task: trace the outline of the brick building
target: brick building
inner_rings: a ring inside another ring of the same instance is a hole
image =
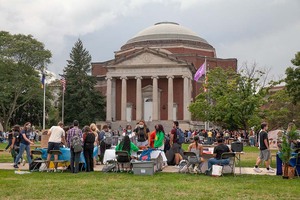
[[[96,88],[106,96],[107,100],[106,121],[128,122],[143,119],[147,121],[179,120],[188,124],[192,121],[188,107],[199,93],[202,81],[197,82],[193,80],[194,75],[197,70],[204,62],[206,57],[207,68],[211,69],[215,67],[232,68],[236,71],[237,65],[237,59],[233,58],[225,59],[217,58],[215,49],[204,39],[200,37],[194,32],[176,23],[170,22],[160,22],[141,31],[115,52],[115,58],[109,61],[92,63],[92,75],[96,76],[98,81]]]

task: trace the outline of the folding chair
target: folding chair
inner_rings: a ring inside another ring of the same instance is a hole
[[[228,159],[229,157],[229,164],[225,165],[221,165],[223,166],[222,172],[222,176],[224,171],[225,166],[229,166],[231,170],[231,172],[235,177],[235,159],[236,157],[234,152],[225,152],[221,155],[221,159]]]
[[[47,160],[45,160],[42,158],[42,154],[43,154],[41,150],[32,150],[31,152],[32,158],[33,156],[32,163],[32,167],[31,171],[39,171],[39,167],[44,163],[46,166],[47,164]]]
[[[62,160],[64,159],[60,160],[59,159],[57,160],[53,160],[55,171],[57,171],[57,167],[60,162],[63,166],[65,170],[67,167],[67,162],[69,161],[65,160]],[[59,150],[50,150],[49,154],[50,153],[52,155],[56,155],[60,156],[61,155],[62,157],[62,152]],[[63,170],[60,171],[63,172]]]
[[[120,166],[121,164],[124,168],[124,165],[129,165],[130,171],[131,169],[131,162],[130,164],[131,159],[127,151],[116,151],[115,155],[116,153],[117,167],[118,171],[120,171]]]
[[[200,161],[195,152],[183,152],[183,154],[186,159],[188,163],[187,164],[187,168],[190,173],[190,171],[189,166],[192,165],[198,165],[198,172],[201,173],[202,173],[201,167],[202,165],[201,161]]]

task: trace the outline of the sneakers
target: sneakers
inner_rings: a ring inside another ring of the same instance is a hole
[[[18,166],[18,165],[15,164],[13,167],[16,169],[20,168]]]
[[[180,168],[179,165],[175,165],[174,167],[178,169]]]
[[[273,168],[269,168],[269,171],[267,168],[267,173],[275,173],[275,170]]]
[[[254,166],[253,170],[258,173],[261,173],[263,171],[257,167],[256,169]]]

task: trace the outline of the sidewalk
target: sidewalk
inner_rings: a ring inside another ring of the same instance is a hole
[[[242,167],[241,170],[241,174],[259,175],[276,175],[276,170],[275,173],[267,173],[265,168],[261,168],[262,170],[262,172],[261,173],[257,173],[253,171],[253,168]],[[162,171],[162,172],[167,173],[177,173],[178,171],[178,169],[174,166],[166,166]],[[13,165],[12,163],[0,163],[0,169],[3,170],[14,170]],[[18,171],[19,170],[27,170],[28,172],[28,164],[26,163],[24,167],[22,164],[18,165],[19,167]],[[105,165],[95,165],[97,166],[93,169],[96,171],[101,171],[102,169]],[[236,167],[235,170],[236,175],[240,175],[240,168],[238,167]]]

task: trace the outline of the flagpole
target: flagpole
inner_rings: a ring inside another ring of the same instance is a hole
[[[206,79],[207,65],[207,60],[205,55],[205,62],[204,60],[205,65],[205,69],[204,80],[204,84],[206,84]],[[205,130],[208,130],[209,126],[209,122],[207,121],[205,121]]]
[[[45,121],[46,113],[45,109],[46,99],[46,80],[44,80],[44,84],[43,87],[44,91],[42,92],[44,92],[43,97],[43,130],[45,130]],[[43,76],[46,76],[45,73],[44,69],[43,72]]]
[[[64,93],[65,93],[63,88],[62,101],[62,123],[64,123]]]

